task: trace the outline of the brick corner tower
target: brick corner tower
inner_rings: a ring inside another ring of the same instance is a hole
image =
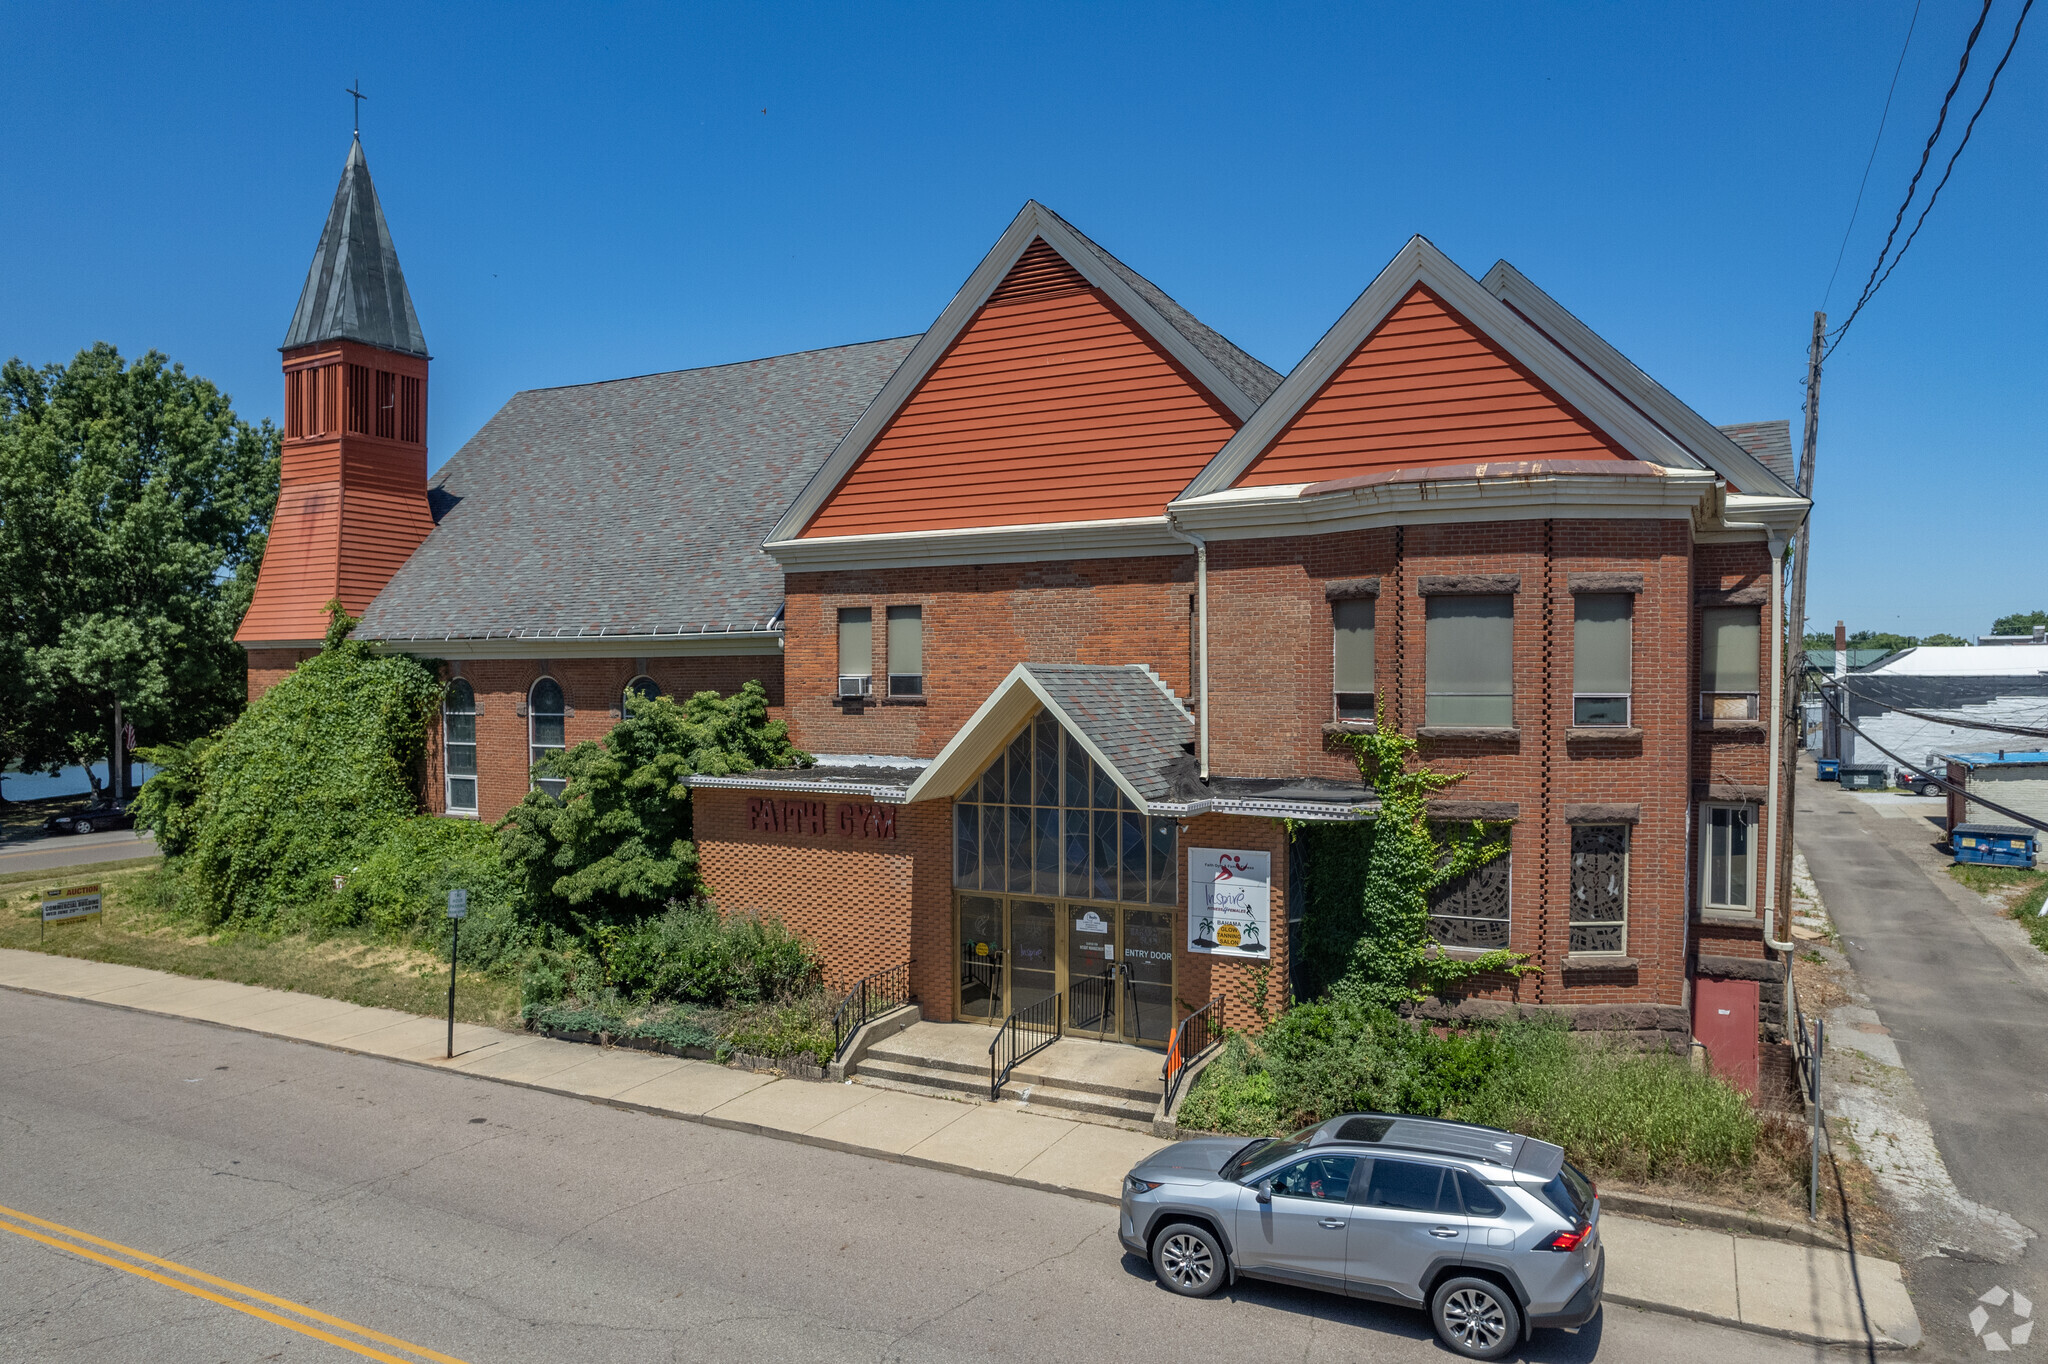
[[[429,356],[359,139],[353,142],[294,315],[281,348],[286,395],[279,495],[253,599],[235,637],[249,654],[249,693],[252,699],[318,647],[327,629],[326,603],[337,598],[349,613],[359,615],[433,528],[426,490],[426,397]]]

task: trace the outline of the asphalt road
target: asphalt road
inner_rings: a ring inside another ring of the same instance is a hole
[[[1926,1351],[1936,1358],[1979,1357],[1984,1348],[1965,1324],[1980,1295],[1995,1288],[2017,1289],[2048,1309],[2048,1198],[2043,1138],[2048,1132],[2048,962],[2013,924],[1945,874],[1946,857],[1933,851],[1938,829],[1924,820],[1885,818],[1837,786],[1812,781],[1803,770],[1798,783],[1797,840],[1864,990],[1888,1029],[1926,1105],[1937,1147],[1959,1191],[1970,1199],[2007,1213],[2038,1234],[2016,1265],[1987,1264],[1966,1245],[1959,1254],[1907,1260],[1907,1284],[1927,1335]],[[2048,1326],[2044,1326],[2030,1348],[2048,1351]]]
[[[199,1025],[0,989],[0,1220],[34,1231],[22,1213],[321,1311],[412,1348],[333,1328],[355,1353],[224,1304],[23,1236],[0,1233],[0,1356],[10,1360],[290,1361],[428,1357],[468,1361],[1190,1359],[1446,1360],[1419,1315],[1259,1284],[1201,1303],[1172,1297],[1116,1245],[1110,1207]],[[1836,1356],[1775,1340],[1612,1306],[1580,1333],[1540,1332],[1530,1360],[1790,1361]]]
[[[77,866],[155,856],[158,851],[153,835],[129,830],[113,830],[108,832],[79,835],[51,835],[0,843],[0,874]]]

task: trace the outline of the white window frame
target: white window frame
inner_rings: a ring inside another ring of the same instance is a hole
[[[460,677],[451,680],[444,690],[442,713],[442,760],[444,783],[444,814],[472,818],[478,817],[480,776],[476,769],[476,753],[479,745],[475,737],[475,723],[479,712],[473,684]],[[472,738],[460,746],[449,738],[447,722],[450,714],[449,697],[458,684],[469,692],[469,712]],[[468,747],[471,752],[470,772],[466,777],[451,773],[448,755],[457,746]],[[458,804],[455,797],[456,781],[468,781],[470,788],[470,802],[466,805]]]
[[[872,607],[839,607],[835,612],[835,661],[837,682],[836,694],[839,699],[856,699],[871,696],[873,691],[873,620],[874,612]],[[845,658],[844,637],[847,626],[858,622],[849,621],[848,616],[864,612],[869,636],[869,656],[866,669],[858,673],[844,672]]]
[[[1700,877],[1699,900],[1702,914],[1721,918],[1754,920],[1758,912],[1756,904],[1758,863],[1759,805],[1747,802],[1716,801],[1703,803],[1700,807],[1698,861]],[[1742,884],[1750,903],[1739,905],[1713,902],[1710,897],[1713,878],[1713,853],[1711,839],[1714,811],[1740,811],[1748,821],[1748,849],[1744,856],[1747,864]]]
[[[1758,673],[1760,682],[1764,671],[1761,659],[1766,624],[1762,607],[1709,607],[1701,612],[1699,628],[1701,684],[1699,718],[1708,721],[1720,719],[1755,720],[1759,718],[1760,691],[1715,691],[1707,689],[1707,619],[1716,611],[1755,611],[1759,630],[1759,654]],[[1719,702],[1733,701],[1740,714],[1725,714]]]
[[[561,778],[532,779],[532,770],[545,754],[566,751],[566,720],[572,710],[559,680],[545,674],[530,686],[527,697],[529,752],[529,772],[531,784],[559,798],[567,782]],[[563,722],[563,740],[561,744],[543,744],[538,741],[536,724],[542,713],[534,703],[534,694],[543,683],[552,683],[563,696],[561,712],[547,712],[559,715]]]

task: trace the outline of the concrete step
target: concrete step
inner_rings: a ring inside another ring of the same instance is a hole
[[[1137,1125],[1148,1132],[1157,1107],[1157,1096],[1095,1093],[1063,1086],[1035,1083],[1018,1072],[1004,1088],[1001,1098],[1039,1108],[1060,1110],[1065,1115]],[[915,1060],[889,1059],[872,1052],[859,1063],[854,1078],[859,1082],[912,1092],[987,1102],[989,1097],[987,1073],[972,1074],[957,1066],[921,1064]]]
[[[1044,1054],[1029,1059],[1012,1071],[1010,1086],[1069,1092],[1156,1107],[1163,1085],[1156,1081],[1136,1085],[1056,1073],[1043,1066]],[[953,1057],[935,1056],[885,1042],[872,1047],[858,1064],[856,1073],[868,1073],[873,1065],[907,1067],[939,1075],[966,1077],[971,1088],[985,1092],[989,1074],[985,1056],[979,1064]]]

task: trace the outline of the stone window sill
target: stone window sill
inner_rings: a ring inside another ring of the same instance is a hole
[[[1637,959],[1623,955],[1588,953],[1570,953],[1565,957],[1564,968],[1569,973],[1609,971],[1634,971],[1641,965]]]
[[[1322,732],[1326,735],[1365,734],[1376,732],[1376,723],[1370,720],[1339,720],[1323,723]]]
[[[1491,741],[1517,741],[1520,736],[1519,728],[1510,726],[1436,726],[1424,725],[1416,731],[1418,737],[1428,739],[1453,739]]]
[[[1452,946],[1437,944],[1430,950],[1430,954],[1454,960],[1474,961],[1496,951],[1512,950],[1512,948],[1483,948]]]
[[[1733,925],[1755,925],[1759,922],[1757,916],[1752,910],[1704,908],[1699,911],[1700,918],[1704,921]]]
[[[1693,727],[1696,732],[1736,735],[1763,735],[1766,730],[1766,722],[1762,720],[1738,719],[1695,719]]]
[[[907,696],[905,697],[886,697],[880,698],[879,704],[886,706],[924,706],[928,704],[927,698],[923,696]]]
[[[1567,728],[1566,735],[1568,741],[1603,741],[1620,742],[1639,741],[1644,738],[1644,731],[1640,727],[1626,726],[1572,726]]]

